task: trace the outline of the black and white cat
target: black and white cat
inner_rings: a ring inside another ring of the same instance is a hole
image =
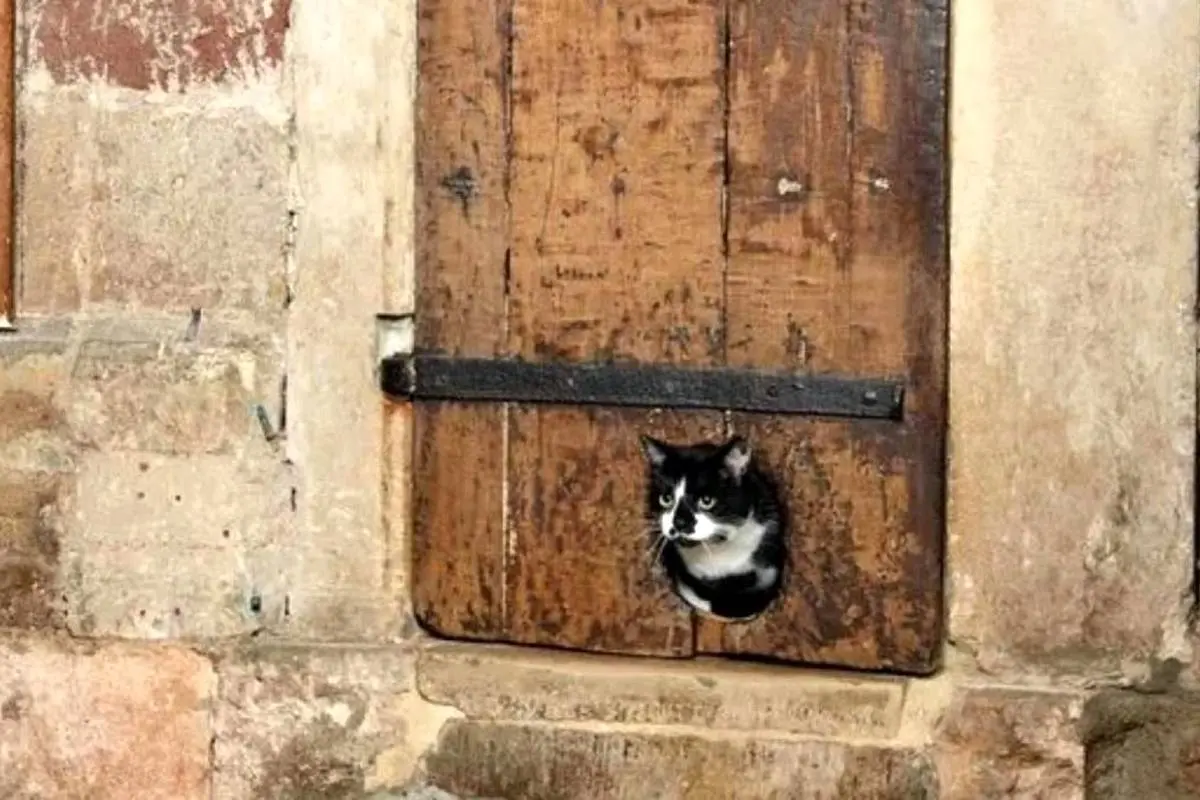
[[[721,444],[671,445],[643,435],[642,445],[649,468],[647,514],[653,529],[652,549],[661,552],[661,562],[676,593],[692,608],[725,619],[745,620],[760,614],[780,592],[786,563],[784,515],[775,486],[755,463],[748,443],[740,436]]]

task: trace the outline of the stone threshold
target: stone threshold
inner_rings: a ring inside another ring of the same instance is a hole
[[[731,661],[717,658],[680,660],[599,655],[498,644],[455,643],[429,640],[418,645],[417,689],[428,702],[455,707],[470,719],[532,723],[561,723],[568,726],[612,725],[635,726],[647,732],[678,733],[684,729],[752,734],[851,739],[861,743],[894,741],[901,733],[906,696],[913,679]]]

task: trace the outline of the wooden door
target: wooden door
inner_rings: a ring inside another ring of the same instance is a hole
[[[414,603],[420,622],[438,636],[669,656],[713,653],[920,673],[934,668],[941,634],[946,275],[944,148],[946,15],[943,0],[420,0],[418,155],[418,349],[457,356],[764,368],[902,380],[907,394],[900,421],[493,403],[419,403],[414,460]],[[786,597],[752,624],[722,624],[694,619],[650,567],[643,513],[644,468],[637,437],[642,432],[675,441],[719,437],[743,431],[789,493],[793,568]]]

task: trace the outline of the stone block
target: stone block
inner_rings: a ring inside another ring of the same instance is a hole
[[[134,450],[165,453],[227,453],[245,450],[249,439],[262,440],[265,435],[256,413],[257,406],[277,406],[281,354],[273,364],[251,352],[197,347],[175,342],[108,343],[93,341],[84,344],[75,363],[67,415],[75,440],[85,447],[107,450]],[[275,377],[274,386],[268,385],[267,377]],[[274,429],[276,421],[267,419]]]
[[[1100,693],[1089,700],[1085,708],[1080,728],[1087,751],[1086,786],[1088,800],[1123,800],[1128,797],[1158,800],[1192,800],[1200,796],[1200,695],[1175,693],[1153,695],[1114,690]]]
[[[904,688],[902,681],[816,674],[786,668],[708,661],[685,663],[525,651],[515,648],[447,644],[431,646],[420,654],[417,683],[426,699],[455,706],[471,718],[523,721],[566,721],[668,725],[692,725],[712,729],[886,738],[897,733]]]
[[[44,336],[36,330],[0,339],[0,628],[39,628],[55,626],[61,619],[55,588],[59,554],[59,533],[53,517],[53,508],[73,461],[68,422],[60,406],[69,371],[64,339]]]
[[[1186,658],[1183,629],[1191,581],[1196,420],[1196,130],[1200,101],[1195,75],[1200,52],[1200,7],[1188,0],[1141,4],[1089,3],[1085,25],[1070,0],[984,0],[954,6],[952,220],[949,562],[951,636],[991,674],[1067,673],[1097,680],[1165,656]]]
[[[216,717],[214,797],[230,800],[243,798],[360,797],[367,792],[402,786],[410,781],[420,755],[433,744],[444,722],[456,713],[423,701],[412,689],[413,656],[400,650],[330,648],[318,650],[271,648],[235,654],[220,665],[220,697]]]
[[[0,440],[7,442],[35,432],[49,431],[62,426],[63,422],[62,414],[55,406],[52,398],[37,390],[32,386],[28,389],[11,388],[0,394],[0,401],[3,405],[3,415],[0,415]]]
[[[194,84],[242,79],[275,69],[281,62],[291,0],[211,0],[185,3],[139,2],[61,0],[35,3],[30,39],[33,61],[46,68],[57,82],[101,80],[130,89],[183,91]]]
[[[61,607],[56,598],[56,575],[59,564],[59,531],[53,520],[53,511],[64,477],[56,473],[11,471],[0,469],[0,628],[42,628],[56,626],[61,620]]]
[[[653,733],[624,730],[458,720],[446,724],[434,751],[427,756],[425,781],[439,788],[466,797],[559,798],[610,800],[656,798],[660,800],[774,800],[932,800],[938,796],[934,768],[923,756],[907,750],[812,740],[779,740],[680,733]]]
[[[0,339],[0,462],[6,469],[38,472],[70,469],[71,463],[71,447],[67,421],[61,405],[62,394],[69,382],[69,362],[64,338],[43,338],[36,336],[17,335]]]
[[[299,535],[316,556],[299,565],[298,581],[309,593],[301,600],[305,623],[296,622],[296,633],[325,640],[397,638],[405,633],[406,511],[397,508],[405,499],[391,489],[410,478],[401,459],[388,464],[383,453],[407,433],[405,421],[385,430],[385,415],[373,366],[376,362],[377,313],[411,309],[411,297],[397,296],[411,285],[411,241],[402,237],[411,232],[412,180],[411,140],[416,14],[411,0],[381,3],[370,0],[344,0],[336,5],[336,24],[331,24],[332,7],[311,3],[295,3],[288,43],[295,114],[295,188],[303,203],[295,226],[294,297],[288,311],[288,456],[304,479],[299,499]],[[386,498],[383,481],[391,483]]]
[[[113,646],[83,648],[43,641],[0,639],[0,797],[18,800],[55,797],[201,800],[209,797],[210,708],[215,692],[215,677],[209,661],[195,654],[174,648]]]
[[[55,594],[56,578],[53,566],[33,558],[5,556],[0,558],[0,628],[31,629],[57,627],[61,622],[61,606],[56,601]]]
[[[0,468],[0,519],[36,519],[55,501],[62,476],[56,473],[14,471]],[[43,543],[24,537],[6,536],[0,540],[6,550],[16,550],[26,553],[43,550]]]
[[[1083,695],[1004,689],[962,689],[945,713],[937,730],[934,749],[941,785],[940,800],[985,800],[989,798],[1020,798],[1024,800],[1083,800],[1084,751],[1076,729],[1083,707]]]
[[[267,319],[280,319],[287,300],[285,259],[289,232],[288,170],[289,156],[285,118],[275,106],[254,107],[194,102],[167,107],[143,103],[95,104],[84,91],[54,88],[30,98],[23,108],[25,133],[19,157],[23,165],[19,217],[19,305],[23,313],[60,313],[83,308],[128,312],[244,309]]]
[[[149,638],[225,636],[282,626],[290,613],[287,583],[289,563],[298,556],[283,547],[291,519],[291,486],[283,469],[271,463],[220,456],[165,456],[142,453],[83,453],[74,489],[63,501],[60,581],[67,604],[67,625],[77,635]]]

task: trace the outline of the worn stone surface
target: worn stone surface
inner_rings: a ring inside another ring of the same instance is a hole
[[[435,787],[419,786],[395,792],[381,792],[370,795],[364,800],[461,800],[458,797]]]
[[[52,628],[61,622],[61,607],[54,591],[59,559],[59,535],[50,519],[64,477],[57,473],[11,471],[0,468],[0,628]]]
[[[192,314],[158,319],[94,318],[74,325],[32,324],[0,344],[0,516],[0,627],[42,627],[60,624],[65,603],[74,631],[150,635],[220,633],[261,627],[269,616],[241,614],[239,624],[214,624],[205,618],[227,616],[232,594],[249,590],[244,581],[267,595],[263,612],[277,614],[286,602],[285,591],[269,591],[283,565],[269,547],[276,537],[260,535],[266,519],[276,528],[288,522],[291,486],[276,444],[270,442],[255,410],[259,407],[273,429],[280,417],[282,355],[274,337],[255,324],[240,330],[221,319],[195,324]],[[150,469],[159,460],[142,458],[154,451],[176,455],[218,453],[231,456],[219,469],[209,460],[175,472]],[[221,555],[181,578],[166,566],[195,549]],[[187,620],[183,613],[199,599],[219,604]],[[99,474],[113,464],[104,454],[130,450],[122,468]],[[173,538],[177,533],[199,528],[205,535]],[[84,506],[66,512],[65,505],[82,499]],[[171,486],[184,488],[174,502]],[[106,605],[111,598],[124,598],[116,607]],[[196,488],[188,481],[204,478]]]
[[[444,721],[454,713],[422,701],[412,689],[413,661],[411,654],[396,650],[325,649],[320,651],[276,648],[234,655],[220,665],[220,701],[216,716],[214,796],[230,800],[239,798],[360,797],[366,792],[404,786],[411,780],[420,753],[432,744]]]
[[[145,0],[124,3],[117,0],[32,0],[26,6],[31,31],[30,46],[32,59],[45,65],[58,82],[100,79],[128,88],[184,91],[193,84],[253,76],[276,68],[281,60],[291,0],[192,0],[168,3]]]
[[[215,690],[215,677],[209,661],[197,655],[173,648],[111,646],[82,648],[28,639],[0,639],[0,796],[14,800],[53,797],[74,798],[131,797],[168,800],[208,799],[209,781],[210,706]]]
[[[124,316],[96,317],[59,330],[45,324],[30,324],[29,329],[0,341],[0,399],[6,412],[0,420],[0,455],[8,465],[30,469],[70,469],[77,448],[185,453],[242,452],[280,427],[283,374],[281,337],[259,322],[221,320],[218,315],[190,312],[131,320]],[[262,406],[271,428],[265,432],[256,410]]]
[[[1098,677],[1159,655],[1184,654],[1183,615],[1191,572],[1195,415],[1196,121],[1200,115],[1195,74],[1200,38],[1200,7],[1188,0],[1133,5],[1115,0],[1088,4],[1083,25],[1078,4],[1064,0],[995,0],[954,5],[952,222],[950,540],[951,636],[991,672],[1069,672]]]
[[[411,242],[396,239],[412,228],[404,213],[411,208],[412,174],[411,154],[400,147],[412,128],[411,84],[415,11],[410,2],[380,4],[366,0],[340,2],[337,13],[346,24],[330,25],[328,6],[309,2],[296,4],[288,46],[294,57],[297,192],[299,196],[293,268],[294,298],[289,310],[288,391],[289,429],[286,452],[303,478],[299,504],[300,537],[309,556],[297,564],[298,582],[312,591],[295,597],[299,634],[322,639],[384,639],[402,636],[406,592],[403,529],[383,529],[384,411],[376,379],[375,314],[411,309],[411,280],[411,258],[390,260],[397,252],[411,253]],[[404,76],[386,81],[379,76]]]
[[[267,418],[272,427],[265,435],[256,412],[257,406],[276,407],[280,389],[279,367],[282,353],[272,359],[242,350],[229,351],[162,342],[111,343],[95,341],[84,343],[75,362],[67,416],[77,442],[86,447],[108,450],[135,450],[166,453],[229,453],[245,450],[248,440],[274,434],[278,421]]]
[[[35,335],[6,336],[0,340],[0,418],[0,466],[13,470],[36,471],[62,471],[71,468],[71,447],[67,423],[60,399],[69,381],[69,361],[65,338]]]
[[[249,309],[266,318],[281,318],[286,300],[285,251],[288,238],[288,150],[286,113],[271,101],[254,106],[185,100],[166,107],[117,94],[101,103],[94,94],[70,88],[32,90],[23,106],[25,131],[19,156],[23,165],[18,226],[21,258],[19,304],[23,313],[55,313],[81,308],[132,310]]]
[[[439,645],[422,652],[418,669],[418,684],[424,697],[435,702],[454,705],[472,718],[692,725],[704,728],[818,734],[847,734],[883,738],[897,733],[904,687],[902,681],[800,673],[793,669],[703,661],[696,664],[522,651],[518,649],[464,645]]]
[[[385,411],[382,486],[382,523],[387,555],[383,583],[396,598],[396,610],[400,616],[399,633],[403,637],[416,632],[417,624],[412,612],[412,598],[408,588],[408,578],[411,560],[412,502],[413,409],[411,404],[385,402]]]
[[[1094,696],[1086,705],[1080,727],[1083,740],[1087,748],[1087,797],[1091,800],[1117,800],[1125,798],[1153,798],[1157,800],[1186,800],[1200,796],[1200,694],[1163,694],[1151,695],[1120,691],[1107,691]]]
[[[59,540],[52,513],[61,488],[70,482],[71,449],[67,422],[59,401],[67,380],[67,360],[62,341],[47,341],[33,335],[0,339],[0,628],[39,628],[57,625],[61,619],[55,593],[55,581],[59,560]]]
[[[79,460],[79,470],[73,492],[63,500],[60,583],[67,605],[67,625],[76,635],[148,638],[223,636],[282,626],[289,615],[288,567],[296,554],[282,550],[291,521],[290,486],[285,474],[276,476],[228,456],[166,456],[143,453],[83,453]]]
[[[1083,708],[1083,695],[1009,689],[963,689],[946,711],[936,733],[934,749],[943,800],[983,800],[987,798],[1022,798],[1026,800],[1083,800],[1084,751],[1075,728]]]
[[[860,800],[918,800],[938,797],[934,770],[926,759],[909,751],[815,741],[787,741],[679,734],[659,735],[621,730],[598,730],[455,720],[445,727],[436,749],[427,758],[427,781],[440,788],[466,796],[542,799],[689,798],[770,800],[774,798]]]

